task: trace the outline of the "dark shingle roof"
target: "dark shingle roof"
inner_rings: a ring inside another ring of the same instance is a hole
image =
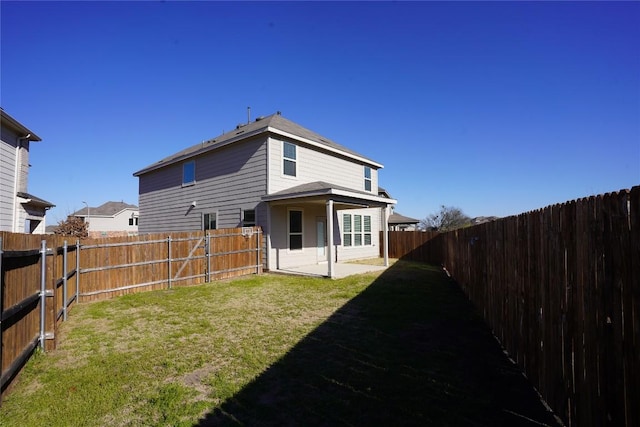
[[[17,196],[26,199],[30,199],[32,204],[47,207],[55,207],[55,205],[45,200],[28,193],[20,192],[16,192]]]
[[[306,140],[315,145],[334,152],[354,158],[377,167],[383,166],[354,151],[293,122],[276,113],[266,117],[261,117],[252,122],[245,125],[238,125],[234,130],[185,149],[165,158],[134,173],[135,177],[159,168],[232,143],[238,141],[270,131],[285,136]]]
[[[397,213],[394,213],[389,216],[389,224],[395,225],[398,224],[417,224],[421,221],[416,219],[408,217],[402,215]]]

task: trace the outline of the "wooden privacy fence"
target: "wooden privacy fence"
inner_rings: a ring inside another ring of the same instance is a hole
[[[413,248],[404,247],[404,252],[391,255],[444,265],[479,310],[504,347],[519,365],[557,415],[569,426],[639,426],[640,420],[640,186],[628,190],[586,198],[503,219],[418,240]],[[403,238],[402,233],[390,233],[390,241]]]
[[[59,323],[67,319],[68,310],[74,303],[104,299],[125,294],[190,285],[249,274],[262,272],[262,233],[259,227],[237,228],[184,233],[160,234],[129,237],[77,240],[69,244],[69,239],[61,236],[0,233],[0,340],[1,396],[5,393],[12,381],[38,346],[45,351],[56,347],[56,333]]]

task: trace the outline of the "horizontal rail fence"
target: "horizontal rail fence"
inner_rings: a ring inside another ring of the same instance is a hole
[[[169,236],[157,234],[129,237],[85,240],[80,246],[79,292],[78,297],[81,302],[103,299],[131,293],[191,285],[249,274],[262,272],[261,253],[262,232],[259,227],[226,229],[195,232],[175,233]]]
[[[441,234],[412,249],[408,248],[405,257],[444,265],[476,306],[512,358],[518,363],[552,409],[568,426],[640,426],[640,288],[640,186],[629,190],[581,199],[475,226]]]
[[[68,237],[49,235],[34,235],[0,232],[0,353],[1,383],[0,398],[5,395],[12,381],[38,347],[47,350],[56,348],[57,329],[60,322],[67,320],[69,309],[76,303],[112,298],[123,294],[190,285],[262,272],[262,232],[258,226],[241,228],[157,235],[68,241]]]
[[[41,236],[15,234],[3,232],[0,235],[0,373],[0,396],[4,395],[13,380],[33,353],[39,347],[44,349],[48,339],[52,338],[46,323],[46,309],[52,305],[50,297],[54,294],[47,286],[48,259],[50,252]]]

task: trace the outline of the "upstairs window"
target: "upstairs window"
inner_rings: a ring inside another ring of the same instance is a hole
[[[364,187],[365,191],[372,191],[372,187],[371,168],[365,165],[364,170]]]
[[[183,177],[182,184],[183,186],[195,184],[195,160],[191,160],[193,161],[185,162],[183,165]]]
[[[296,177],[297,150],[297,146],[291,143],[283,141],[283,174],[289,176]]]
[[[138,226],[139,218],[137,217],[130,217],[129,220],[129,226]]]

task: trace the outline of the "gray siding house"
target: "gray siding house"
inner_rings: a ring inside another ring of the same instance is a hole
[[[327,263],[327,275],[333,278],[335,262],[379,256],[381,244],[387,261],[386,236],[381,243],[379,230],[388,230],[389,209],[396,201],[378,193],[378,172],[382,165],[276,114],[256,120],[217,137],[188,148],[134,173],[139,179],[139,233],[204,230],[258,225],[263,229],[266,242],[266,267],[272,270],[322,263]]]
[[[46,211],[55,205],[47,201],[28,193],[29,157],[30,142],[42,141],[40,137],[9,115],[4,110],[0,108],[0,230],[17,233],[44,234],[46,225],[45,221]]]

